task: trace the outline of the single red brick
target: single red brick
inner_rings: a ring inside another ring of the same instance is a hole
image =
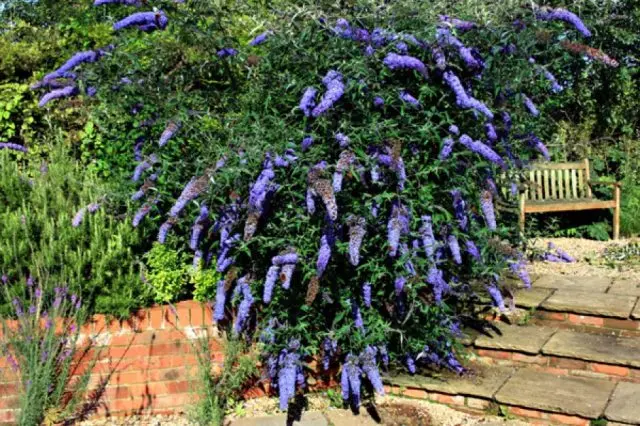
[[[18,410],[6,409],[0,409],[0,422],[11,424],[14,424],[17,419]]]
[[[590,426],[590,421],[586,419],[574,416],[569,416],[561,414],[551,414],[549,419],[553,422],[558,423],[565,425],[578,426]]]
[[[199,303],[191,308],[191,313],[190,322],[191,326],[196,327],[201,327],[211,324],[209,323],[205,323],[205,310],[210,310],[202,304]]]
[[[624,377],[629,376],[630,371],[628,367],[625,367],[605,364],[595,363],[590,363],[590,367],[593,371],[610,375]]]
[[[537,410],[527,409],[519,407],[509,407],[508,409],[509,413],[516,416],[536,419],[540,419],[544,418],[543,413]]]
[[[20,400],[17,394],[14,396],[7,396],[0,398],[0,409],[16,409],[20,407]]]
[[[538,311],[537,313],[536,311],[536,316],[546,320],[561,321],[565,321],[566,319],[566,314],[564,313],[558,312]]]
[[[487,400],[477,398],[467,397],[466,398],[466,405],[471,408],[482,410],[484,410],[488,408],[491,402]]]
[[[464,406],[465,402],[465,397],[458,395],[451,395],[436,393],[431,393],[431,399],[440,403],[450,405]]]
[[[639,324],[637,321],[626,319],[604,318],[604,322],[603,326],[607,328],[626,330],[635,331],[639,329]]]
[[[578,325],[586,325],[598,327],[602,327],[604,324],[604,318],[600,317],[590,316],[581,315],[569,314],[568,319],[570,323]]]
[[[507,351],[491,350],[485,349],[478,349],[477,354],[481,356],[494,358],[497,359],[501,359],[506,360],[511,359],[512,355],[512,353]]]
[[[549,357],[549,366],[554,367],[565,369],[578,370],[585,370],[587,367],[587,362],[579,360],[571,359],[556,357]]]
[[[149,309],[149,325],[151,329],[158,330],[164,328],[164,311],[163,313],[164,308],[161,306],[155,306]]]
[[[0,398],[11,395],[18,394],[19,390],[19,388],[18,383],[14,382],[8,383],[10,382],[3,382],[5,383],[0,383]],[[4,380],[4,370],[3,373],[3,377],[2,377]]]
[[[545,365],[549,362],[546,356],[540,355],[529,355],[518,353],[513,353],[511,359],[514,361],[530,364]]]
[[[566,369],[557,368],[553,367],[543,367],[542,370],[548,373],[558,375],[568,375],[568,370]]]
[[[165,384],[166,388],[166,393],[172,395],[174,394],[189,393],[195,389],[195,383],[187,381],[170,381]]]
[[[409,388],[402,391],[402,395],[406,397],[424,399],[428,399],[429,395],[425,390],[421,389],[420,389]],[[395,392],[399,393],[401,389],[397,388],[396,387],[397,391]]]

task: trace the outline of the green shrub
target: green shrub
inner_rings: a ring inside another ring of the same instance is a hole
[[[131,231],[130,225],[117,218],[117,211],[111,210],[114,205],[108,195],[109,189],[69,159],[62,149],[55,149],[47,162],[40,165],[31,164],[22,167],[6,149],[0,152],[0,271],[12,278],[31,274],[40,279],[67,285],[70,291],[80,295],[91,309],[124,317],[131,310],[145,303],[147,291],[142,287],[135,268],[135,249],[140,246],[137,233]],[[77,227],[72,226],[72,220],[81,208],[96,202],[102,206],[93,214],[87,212],[83,222]],[[3,300],[5,306],[9,301]]]

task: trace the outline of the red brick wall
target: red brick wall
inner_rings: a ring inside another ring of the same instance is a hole
[[[75,374],[79,375],[95,362],[91,375],[92,401],[98,402],[92,415],[113,416],[130,414],[167,413],[184,412],[194,402],[194,396],[191,392],[196,389],[198,374],[197,359],[192,345],[196,343],[196,339],[208,330],[213,332],[211,312],[208,307],[196,302],[190,301],[177,303],[174,310],[166,306],[158,306],[139,311],[127,321],[107,321],[104,316],[98,315],[81,330],[80,346],[87,349],[89,341],[93,343],[89,350],[77,356]],[[6,364],[6,359],[0,359],[0,371],[10,374],[0,374],[0,423],[11,423],[15,419],[17,403],[17,381]],[[211,348],[214,368],[222,362],[221,347],[217,341],[211,340]]]

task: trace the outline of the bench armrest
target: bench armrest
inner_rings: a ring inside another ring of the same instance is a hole
[[[589,181],[589,185],[599,184],[600,185],[608,185],[616,187],[621,187],[623,183],[619,182],[601,181]]]

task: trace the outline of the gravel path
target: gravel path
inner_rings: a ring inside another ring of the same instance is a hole
[[[580,276],[595,276],[620,277],[640,279],[640,266],[628,263],[612,265],[608,264],[602,255],[606,248],[628,244],[639,240],[598,241],[575,238],[543,238],[529,241],[530,245],[533,249],[545,250],[550,241],[576,259],[576,263],[561,263],[537,261],[531,263],[528,268],[529,272],[533,274],[546,274]]]

